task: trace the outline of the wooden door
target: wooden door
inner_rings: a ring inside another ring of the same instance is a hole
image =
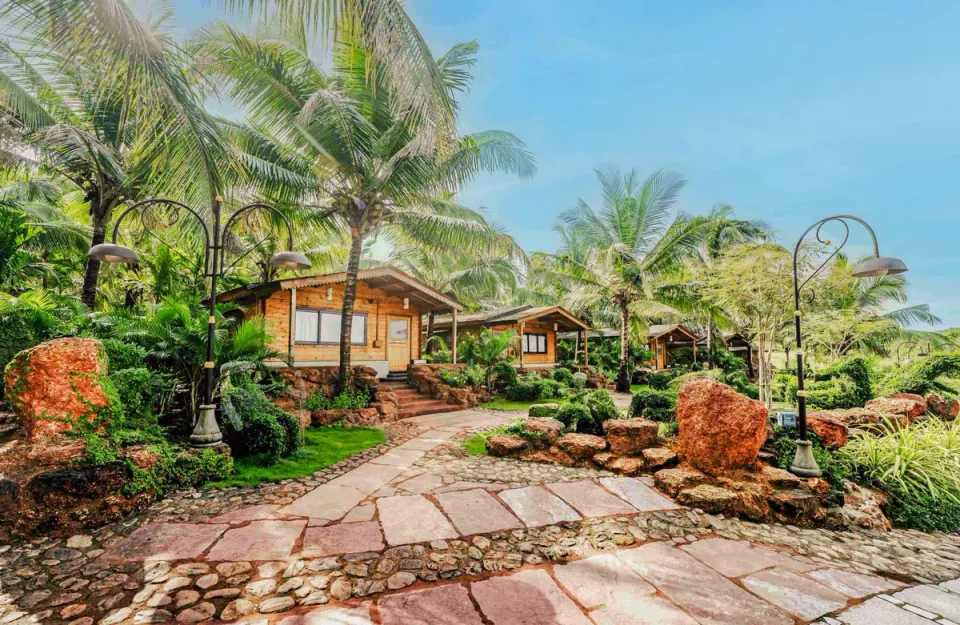
[[[389,316],[388,321],[387,354],[390,371],[405,371],[411,359],[410,318]]]

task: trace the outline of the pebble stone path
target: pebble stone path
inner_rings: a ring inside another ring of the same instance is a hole
[[[683,509],[651,488],[649,479],[482,457],[467,458],[456,441],[519,416],[511,413],[463,411],[415,418],[388,430],[391,443],[308,477],[258,489],[211,492],[187,491],[156,504],[148,515],[67,540],[0,546],[0,624],[142,625],[160,623],[238,622],[261,625],[579,625],[760,625],[795,624],[943,625],[960,624],[960,537],[899,530],[886,533],[836,532],[754,524]]]

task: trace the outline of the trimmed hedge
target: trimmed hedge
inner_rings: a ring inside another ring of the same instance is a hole
[[[550,418],[554,417],[560,409],[560,405],[555,403],[546,403],[544,404],[536,404],[529,407],[528,414],[530,417],[545,418]]]
[[[938,354],[918,359],[905,366],[894,371],[883,383],[883,394],[888,395],[898,393],[913,393],[923,395],[934,392],[947,392],[955,395],[955,390],[941,384],[936,380],[941,376],[956,376],[960,371],[960,354],[956,353],[949,354]]]
[[[568,404],[561,407],[553,417],[562,423],[566,431],[581,431],[578,424],[583,423],[592,422],[592,417],[590,411],[585,404]]]
[[[225,438],[235,457],[240,457],[258,454],[265,454],[270,465],[282,458],[291,454],[301,448],[303,440],[299,421],[290,414],[272,404],[259,386],[250,376],[236,375],[231,378],[232,385],[222,394],[223,409],[229,418],[224,419]]]
[[[665,391],[649,391],[639,391],[632,397],[629,415],[634,418],[640,417],[660,422],[666,422],[673,421],[676,417],[675,413],[676,397],[673,393]]]
[[[553,380],[567,386],[573,386],[574,382],[574,373],[568,369],[561,367],[553,369],[552,376]]]

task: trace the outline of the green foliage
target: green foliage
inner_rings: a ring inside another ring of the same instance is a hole
[[[459,388],[467,385],[467,381],[466,377],[462,371],[458,369],[450,369],[442,368],[437,371],[437,377],[441,382],[454,388]]]
[[[679,425],[678,421],[674,420],[673,421],[661,422],[658,423],[658,436],[661,438],[671,438],[677,436],[679,432]]]
[[[544,404],[537,404],[531,405],[528,411],[530,417],[549,418],[553,418],[560,409],[560,405],[553,403],[546,403]]]
[[[954,533],[960,530],[960,505],[950,501],[937,500],[925,495],[913,497],[907,497],[903,496],[895,498],[892,508],[892,519],[896,525],[924,531],[938,531]]]
[[[430,336],[424,344],[424,359],[431,363],[438,363],[443,364],[452,362],[452,352],[441,336]]]
[[[358,389],[346,389],[340,392],[337,396],[333,398],[329,405],[330,409],[361,409],[369,406],[370,402],[370,394],[369,390],[356,388]]]
[[[816,376],[814,380],[806,384],[807,404],[811,408],[824,410],[860,407],[874,397],[871,368],[869,363],[860,356],[835,362]],[[774,380],[773,391],[774,398],[783,397],[778,401],[785,401],[795,405],[797,386],[795,375],[779,374]]]
[[[146,350],[136,344],[108,337],[101,339],[107,359],[108,369],[110,373],[126,369],[145,367],[146,363],[147,354]]]
[[[516,401],[530,401],[538,399],[546,399],[561,398],[566,395],[567,387],[559,382],[552,379],[541,378],[538,373],[532,372],[506,387],[506,395],[508,399]]]
[[[172,401],[174,390],[174,381],[169,375],[140,366],[113,371],[109,376],[116,388],[119,401],[123,407],[126,422],[131,428],[146,428],[156,426],[157,417],[166,413]]]
[[[131,462],[127,463],[134,479],[122,490],[125,495],[130,496],[144,492],[152,492],[159,496],[176,488],[193,487],[215,479],[223,479],[233,474],[233,459],[231,455],[211,449],[205,449],[198,452],[194,450],[187,450],[165,443],[149,445],[149,450],[161,457],[155,466],[148,469],[141,469]]]
[[[505,387],[508,387],[516,383],[518,379],[518,373],[516,368],[508,362],[503,361],[496,364],[492,367],[492,374],[497,381]]]
[[[48,311],[36,309],[30,306],[7,303],[1,303],[0,308],[0,363],[5,367],[17,353],[50,339],[65,335],[67,327],[62,321]]]
[[[480,386],[486,383],[486,372],[480,365],[469,365],[464,369],[463,373],[466,379],[467,384],[471,386]]]
[[[960,372],[960,353],[949,353],[945,354],[937,354],[917,359],[905,366],[897,369],[882,383],[883,396],[897,393],[914,393],[922,395],[943,390],[938,378],[942,376],[957,377]]]
[[[497,374],[505,374],[508,378],[501,378],[501,383],[505,383],[508,388],[514,383],[510,378],[515,378],[517,373],[510,374],[505,367],[509,366],[510,352],[516,333],[510,330],[498,334],[489,328],[483,328],[479,335],[465,334],[458,341],[458,355],[462,356],[462,360],[469,365],[479,367],[483,370],[486,384],[490,389]]]
[[[666,422],[675,420],[675,413],[676,395],[667,391],[646,390],[635,393],[632,398],[629,412],[630,416],[635,418],[640,417],[660,422]]]
[[[232,375],[230,385],[223,394],[222,408],[225,415],[224,424],[225,440],[230,446],[234,456],[238,458],[262,453],[271,462],[276,462],[282,457],[294,453],[302,444],[302,436],[299,423],[295,417],[272,404],[250,375]]]
[[[572,371],[563,367],[557,367],[552,372],[552,379],[567,386],[573,386],[574,382],[574,375]]]
[[[607,420],[622,418],[622,415],[616,406],[610,393],[604,389],[597,389],[587,395],[585,402],[586,406],[588,407],[595,422],[600,425]]]
[[[521,419],[517,419],[501,429],[503,434],[519,436],[527,438],[531,438],[538,439],[542,437],[542,432],[530,430],[525,427],[525,420]]]
[[[847,458],[826,448],[820,438],[814,432],[808,432],[808,438],[812,442],[813,454],[823,473],[823,477],[831,486],[832,491],[843,492],[843,482],[850,479],[853,475],[853,470]],[[785,429],[775,426],[775,439],[773,443],[773,450],[777,458],[776,463],[780,468],[789,469],[795,457],[796,451],[796,432],[791,429]]]
[[[648,384],[652,389],[661,391],[667,389],[670,382],[673,378],[673,374],[665,371],[658,371],[650,374],[648,378]]]
[[[571,403],[563,406],[558,410],[554,417],[563,424],[566,431],[579,431],[578,424],[582,422],[585,423],[593,421],[590,409],[584,404],[573,404]],[[587,428],[592,430],[592,426],[588,425]]]
[[[314,411],[326,410],[329,406],[329,402],[322,392],[317,391],[305,400],[302,405],[303,409]]]
[[[573,374],[572,379],[571,386],[575,389],[579,391],[585,388],[588,377],[586,373],[582,372],[577,372]]]

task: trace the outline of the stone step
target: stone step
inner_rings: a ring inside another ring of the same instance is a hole
[[[402,404],[398,412],[399,418],[404,418],[455,411],[461,409],[456,405],[450,404],[442,400],[433,399],[424,401],[410,402]]]

